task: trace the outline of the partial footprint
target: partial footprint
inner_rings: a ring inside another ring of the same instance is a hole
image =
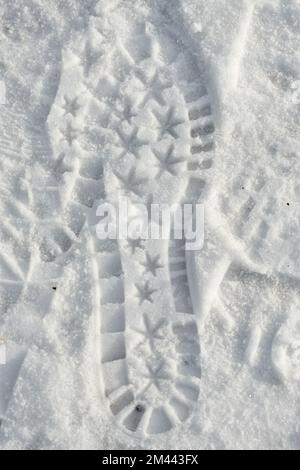
[[[292,10],[297,19],[296,8],[284,4],[279,8],[275,2],[249,2],[249,12],[253,13],[251,31],[248,39],[247,58],[242,67],[239,88],[232,97],[233,108],[228,110],[228,116],[235,115],[238,121],[229,136],[227,132],[221,144],[224,156],[221,174],[226,176],[220,183],[218,198],[213,213],[218,225],[224,227],[224,240],[233,238],[231,249],[239,244],[239,252],[248,257],[248,270],[251,264],[256,263],[258,272],[265,271],[299,277],[299,235],[300,223],[298,206],[299,202],[299,158],[297,147],[299,112],[297,97],[297,63],[288,59],[285,53],[290,44],[294,43],[295,37],[289,30],[292,24],[290,16]],[[264,52],[263,48],[256,48],[257,44],[268,44],[271,32],[276,36],[276,41],[268,46],[269,53]],[[263,116],[266,109],[272,109],[272,113],[267,113],[265,118],[257,118]],[[258,93],[262,96],[262,100],[252,99]],[[280,25],[274,32],[274,21]],[[220,215],[221,220],[215,216],[217,211]],[[278,106],[272,107],[275,99]],[[232,118],[227,121],[231,127]],[[247,23],[245,27],[243,32],[247,30]],[[263,21],[264,28],[260,28]],[[257,74],[251,73],[255,69]]]
[[[281,379],[286,383],[300,382],[300,324],[297,318],[291,318],[280,328],[275,337],[272,347],[272,361],[276,371]]]
[[[60,201],[60,193],[52,166],[52,153],[47,131],[46,120],[57,90],[60,68],[60,47],[55,28],[55,22],[51,23],[44,11],[36,2],[26,0],[21,4],[16,1],[14,5],[1,2],[0,10],[1,18],[1,79],[5,84],[5,102],[0,104],[0,131],[1,171],[0,206],[1,223],[0,234],[0,331],[6,350],[6,358],[0,366],[0,415],[4,415],[13,391],[21,365],[28,349],[34,342],[40,330],[43,318],[50,310],[51,303],[58,285],[57,280],[61,274],[59,267],[54,263],[48,266],[41,259],[49,256],[53,259],[54,248],[61,253],[66,246],[62,225],[56,226],[54,220],[59,211]],[[51,249],[44,242],[53,231],[59,240]]]

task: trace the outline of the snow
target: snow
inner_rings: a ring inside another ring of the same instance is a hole
[[[300,8],[299,0],[140,0],[106,1],[83,0],[0,0],[1,27],[0,32],[0,217],[0,449],[300,449],[299,411],[300,349],[299,297],[300,251],[298,126],[299,122],[299,52]],[[205,210],[204,245],[200,251],[186,251],[179,240],[98,240],[96,211],[102,201],[117,205],[118,197],[127,197],[134,215],[137,203],[182,204],[200,202]]]

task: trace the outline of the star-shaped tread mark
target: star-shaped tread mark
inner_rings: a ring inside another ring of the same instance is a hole
[[[152,353],[155,349],[155,340],[162,340],[163,336],[159,335],[158,330],[165,324],[165,320],[164,318],[159,321],[154,325],[152,325],[147,314],[145,312],[143,315],[143,329],[133,329],[134,331],[145,338],[145,339],[149,344]]]
[[[157,165],[156,165],[159,169],[157,176],[159,178],[161,177],[163,173],[167,171],[169,173],[173,176],[177,176],[177,171],[175,167],[179,164],[184,162],[185,160],[184,158],[176,157],[174,156],[174,152],[175,148],[172,144],[164,156],[161,151],[160,153],[156,150],[152,150],[154,154],[158,161]]]
[[[139,299],[139,305],[143,304],[146,301],[150,301],[148,302],[153,303],[152,295],[156,292],[157,292],[157,289],[152,289],[150,286],[150,282],[148,281],[144,282],[146,283],[140,284],[135,284],[135,286],[137,290],[138,291],[136,295]]]
[[[141,263],[145,268],[145,273],[150,273],[154,276],[156,277],[157,274],[156,273],[157,270],[163,268],[163,265],[159,263],[160,257],[160,255],[153,256],[153,257],[148,253],[146,253],[146,259],[145,261]]]
[[[73,117],[76,117],[77,112],[80,108],[80,106],[78,102],[78,97],[76,97],[72,99],[65,95],[64,98],[64,103],[62,106],[65,112],[64,115],[71,114],[72,114]]]
[[[138,138],[138,132],[139,132],[138,128],[134,128],[132,132],[128,136],[119,129],[117,132],[119,139],[119,144],[116,145],[124,150],[121,153],[117,158],[121,159],[128,154],[132,154],[136,159],[140,159],[139,150],[140,148],[149,144],[149,140]]]
[[[147,182],[148,179],[143,177],[139,177],[136,175],[136,171],[135,167],[132,167],[129,171],[127,175],[125,176],[121,174],[117,171],[115,171],[115,175],[117,176],[126,192],[132,192],[138,196],[142,195],[141,185],[142,185]]]
[[[144,243],[144,240],[140,238],[135,239],[131,238],[128,238],[127,241],[127,245],[131,250],[132,254],[135,254],[136,249],[142,249],[145,247],[141,244]]]
[[[164,91],[172,86],[171,82],[167,80],[163,81],[159,72],[158,71],[153,75],[151,79],[147,79],[147,78],[141,69],[136,73],[136,77],[139,79],[143,86],[143,90],[145,95],[140,104],[139,105],[142,109],[148,101],[152,99],[156,101],[160,106],[164,106],[166,103],[163,93]]]
[[[161,383],[165,381],[169,381],[172,377],[172,375],[171,374],[164,371],[165,361],[162,359],[159,364],[155,367],[148,363],[146,365],[148,373],[144,374],[142,372],[141,376],[149,380],[148,381],[147,385],[140,391],[138,395],[141,396],[151,387],[154,386],[158,391],[162,391]]]
[[[176,128],[180,125],[184,123],[184,120],[180,119],[175,116],[175,108],[171,107],[167,113],[163,115],[159,114],[157,111],[153,111],[153,114],[157,120],[159,125],[157,129],[159,134],[159,140],[161,140],[168,134],[172,136],[173,138],[177,139],[178,137],[178,133],[176,132]]]

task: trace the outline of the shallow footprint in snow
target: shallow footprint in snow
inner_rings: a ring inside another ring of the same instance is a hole
[[[119,197],[126,198],[135,219],[137,204],[145,204],[148,217],[151,204],[195,204],[203,199],[212,163],[214,140],[214,127],[210,102],[201,72],[191,51],[186,47],[167,13],[158,16],[147,10],[129,10],[130,3],[108,13],[100,9],[96,16],[91,16],[86,37],[76,37],[64,55],[64,70],[59,91],[49,121],[56,155],[61,155],[71,170],[63,176],[65,183],[65,219],[76,236],[80,234],[86,220],[88,220],[95,288],[94,295],[95,314],[100,322],[96,347],[100,349],[103,390],[112,413],[125,430],[153,435],[168,431],[190,418],[199,396],[200,362],[200,348],[195,314],[198,307],[191,294],[195,289],[192,270],[189,264],[183,231],[180,239],[176,239],[174,224],[169,227],[170,241],[151,240],[98,240],[96,208],[103,200],[117,206]],[[58,120],[63,123],[61,128],[72,130],[71,138],[60,132],[57,125]]]
[[[5,86],[5,98],[0,105],[0,135],[1,167],[0,212],[1,217],[0,240],[0,333],[4,341],[2,349],[6,348],[6,358],[0,366],[0,414],[4,416],[28,348],[32,345],[37,336],[44,316],[48,313],[55,293],[53,289],[56,284],[57,276],[53,279],[52,275],[57,267],[54,262],[52,266],[44,266],[35,247],[40,244],[41,232],[48,231],[45,225],[53,226],[53,215],[57,212],[59,191],[49,169],[51,151],[45,122],[55,96],[60,66],[60,47],[55,26],[36,2],[26,0],[13,5],[1,1],[0,14],[2,20],[0,29],[1,41],[1,80]]]
[[[280,379],[287,383],[300,382],[300,374],[299,370],[300,360],[300,324],[298,320],[294,318],[291,318],[280,328],[275,337],[272,347],[272,362],[275,369],[278,374]]]

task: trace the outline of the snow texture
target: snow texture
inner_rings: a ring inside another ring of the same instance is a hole
[[[300,185],[299,135],[300,113],[300,4],[298,0],[14,0],[0,0],[0,401],[0,448],[5,449],[300,449],[299,407],[300,377],[300,228],[299,207]],[[116,205],[118,198],[126,196],[131,204],[203,204],[205,209],[205,241],[201,251],[186,251],[185,242],[173,238],[174,226],[170,226],[171,240],[98,240],[96,209],[102,201]]]

